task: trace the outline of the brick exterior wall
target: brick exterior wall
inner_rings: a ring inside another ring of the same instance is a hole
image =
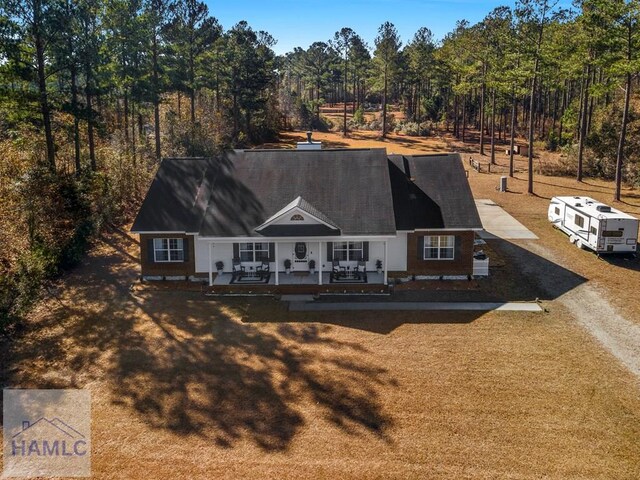
[[[420,231],[422,232],[409,233],[407,237],[407,270],[409,274],[430,275],[471,275],[473,271],[474,231]],[[422,255],[418,259],[418,253],[420,238],[429,235],[454,235],[456,240],[455,254],[453,260],[424,260]]]
[[[187,277],[195,274],[195,253],[194,236],[190,235],[168,234],[164,235],[160,234],[156,235],[140,234],[140,248],[141,274],[144,276],[183,276]],[[154,238],[182,238],[186,246],[187,254],[184,262],[154,262],[152,246],[150,244]]]

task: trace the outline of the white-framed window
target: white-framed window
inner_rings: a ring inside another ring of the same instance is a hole
[[[269,242],[250,242],[246,243],[239,243],[239,253],[241,262],[258,262],[264,260],[269,260]]]
[[[424,236],[424,260],[450,260],[454,259],[455,245],[455,237],[451,235],[444,235],[440,236]]]
[[[184,262],[184,240],[181,238],[156,238],[153,240],[154,252],[154,258],[155,262]]]
[[[333,242],[333,259],[340,261],[355,261],[360,260],[364,258],[364,251],[363,242]]]

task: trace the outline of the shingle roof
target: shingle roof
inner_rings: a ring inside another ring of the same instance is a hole
[[[253,150],[229,152],[215,159],[163,160],[154,183],[159,182],[164,188],[151,188],[133,227],[132,231],[198,231],[203,236],[259,236],[255,229],[293,199],[302,196],[301,206],[328,223],[339,227],[343,235],[393,235],[396,231],[386,153],[384,149],[345,149],[312,151],[286,150]],[[210,192],[208,198],[202,203],[197,190]],[[199,186],[191,178],[200,177],[203,181]],[[189,211],[190,204],[197,208]],[[156,229],[153,220],[158,220]],[[175,175],[184,178],[171,178]]]
[[[436,154],[407,156],[393,155],[389,157],[389,172],[393,188],[394,210],[398,230],[410,230],[428,228],[459,228],[463,229],[482,228],[481,223],[465,173],[460,156],[456,154]]]
[[[132,227],[132,231],[137,232],[155,231],[160,232],[197,232],[204,208],[206,204],[206,192],[208,188],[205,175],[211,160],[203,158],[168,158],[163,160],[149,189]]]
[[[263,230],[265,226],[279,217],[292,210],[297,208],[311,215],[321,221],[333,227],[334,230],[340,228],[331,219],[308,202],[300,196],[298,197],[267,219],[265,221],[261,226],[257,227],[257,230]]]
[[[211,237],[324,235],[393,235],[398,230],[412,230],[426,228],[482,228],[459,154],[445,155],[387,156],[384,149],[347,149],[311,151],[287,150],[251,150],[230,152],[215,158],[164,159],[161,164],[132,228],[134,232],[189,232]],[[258,233],[255,228],[292,203],[331,226],[304,226],[268,225]]]

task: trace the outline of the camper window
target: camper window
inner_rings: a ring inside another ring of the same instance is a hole
[[[560,214],[560,209],[557,207],[555,207],[555,214],[559,216]]]
[[[619,230],[617,231],[603,231],[602,234],[603,237],[615,237],[619,238],[623,236],[623,231]]]
[[[576,214],[575,216],[575,220],[574,221],[577,226],[581,228],[585,227],[584,226],[584,217],[583,217],[580,215]]]
[[[592,226],[590,229],[590,233],[594,235],[597,235],[597,230],[596,228]]]

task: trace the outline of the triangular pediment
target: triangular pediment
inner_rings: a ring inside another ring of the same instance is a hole
[[[264,235],[285,236],[290,236],[298,235],[307,236],[330,235],[340,235],[340,227],[326,215],[303,198],[299,196],[270,217],[262,224],[255,229],[255,231]]]

